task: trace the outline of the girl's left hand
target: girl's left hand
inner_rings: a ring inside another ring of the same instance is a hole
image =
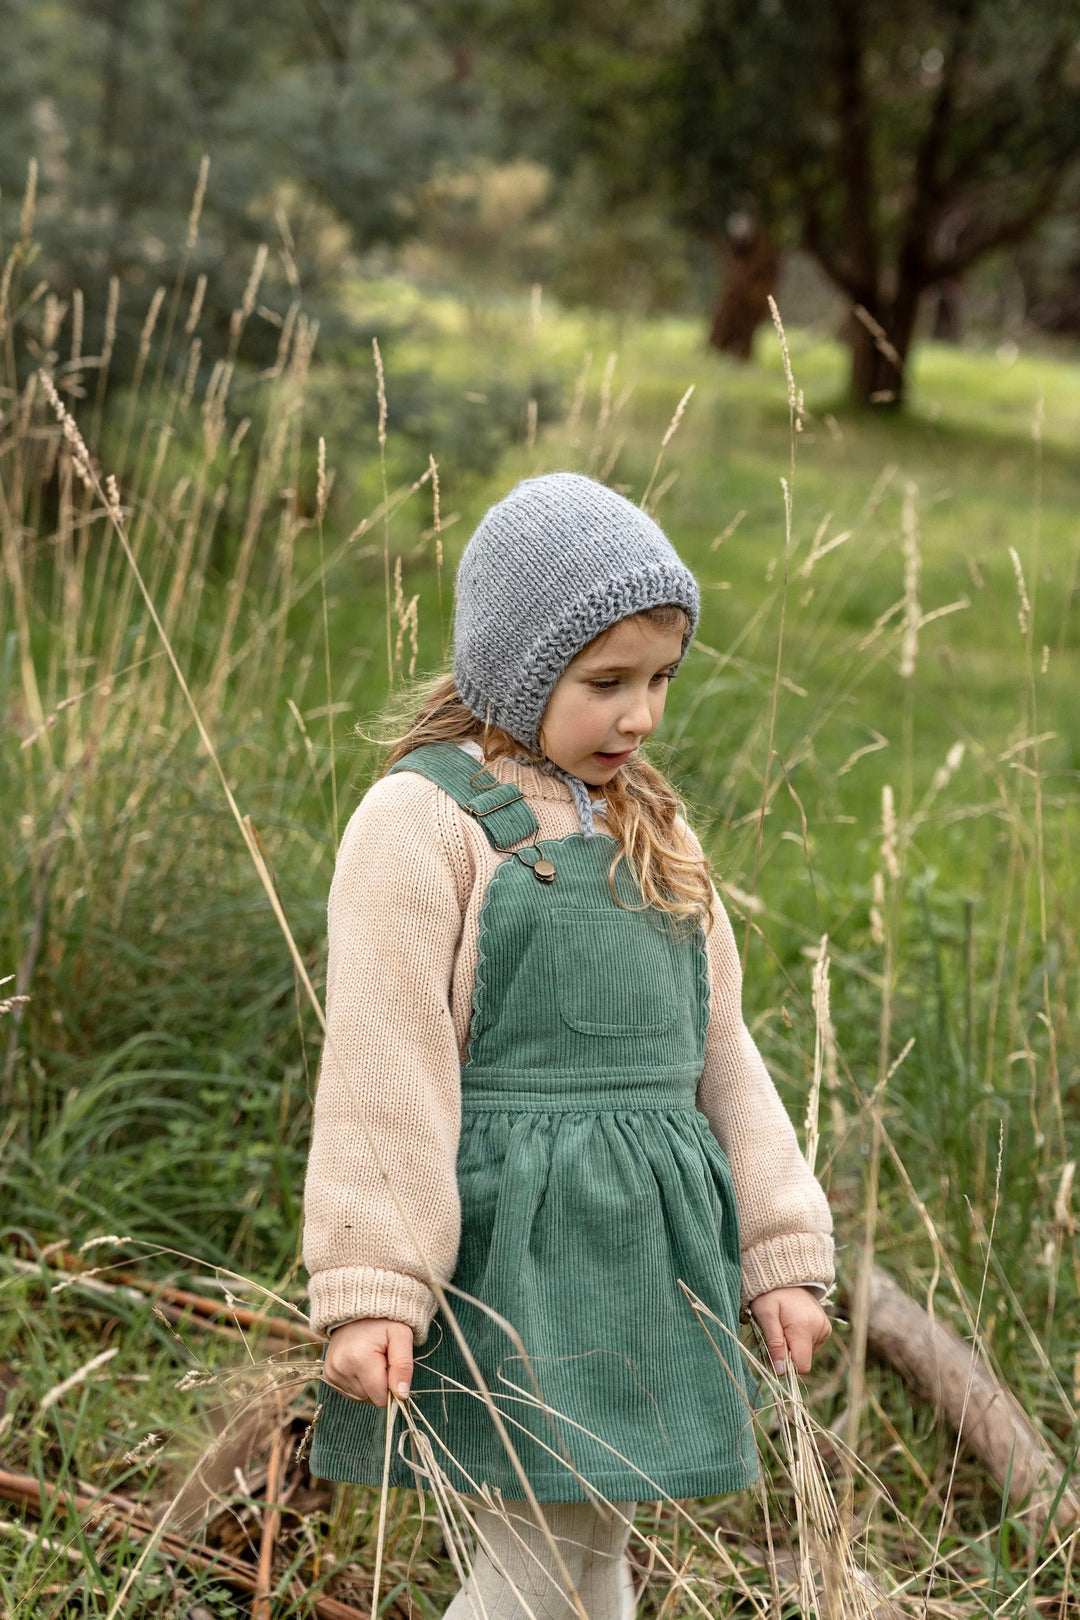
[[[826,1342],[832,1330],[830,1321],[815,1295],[807,1288],[796,1286],[772,1290],[755,1297],[750,1304],[750,1310],[762,1330],[774,1372],[779,1376],[786,1374],[786,1362],[789,1354],[797,1372],[805,1374],[810,1371],[814,1352]]]

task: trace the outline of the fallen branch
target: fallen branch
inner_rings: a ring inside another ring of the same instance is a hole
[[[63,1250],[50,1257],[65,1271],[82,1280],[101,1282],[101,1270],[107,1269],[109,1281],[101,1286],[133,1288],[162,1307],[171,1320],[177,1320],[186,1310],[206,1322],[250,1328],[265,1328],[270,1335],[294,1344],[321,1344],[323,1339],[301,1323],[290,1321],[232,1303],[221,1301],[145,1278],[136,1273],[105,1268],[87,1267],[79,1257]]]
[[[146,1292],[132,1286],[105,1283],[98,1277],[89,1272],[84,1275],[76,1274],[53,1290],[54,1293],[74,1287],[100,1300],[102,1304],[115,1299],[123,1299],[140,1304],[148,1302],[152,1311],[167,1324],[185,1323],[205,1333],[226,1338],[237,1343],[246,1344],[245,1335],[240,1329],[228,1326],[158,1298],[147,1299]],[[42,1265],[15,1257],[12,1262],[14,1268],[25,1274],[40,1277]]]
[[[40,1515],[44,1508],[55,1506],[72,1508],[88,1526],[113,1540],[125,1538],[136,1544],[154,1535],[162,1553],[177,1565],[210,1572],[227,1585],[254,1596],[257,1592],[258,1574],[237,1558],[201,1543],[189,1543],[176,1534],[161,1531],[141,1507],[116,1493],[98,1492],[80,1482],[72,1493],[55,1486],[41,1486],[35,1477],[0,1469],[0,1497],[16,1502]],[[371,1620],[364,1612],[331,1597],[309,1596],[310,1612],[322,1620]]]
[[[886,1271],[876,1265],[872,1270],[867,1340],[873,1351],[894,1366],[918,1396],[931,1402],[968,1444],[1003,1489],[1007,1482],[1010,1503],[1025,1506],[1040,1532],[1060,1491],[1054,1521],[1060,1530],[1080,1519],[1080,1499],[1062,1486],[1066,1471],[1047,1448],[1012,1393],[998,1381],[985,1359],[946,1325],[931,1318]]]

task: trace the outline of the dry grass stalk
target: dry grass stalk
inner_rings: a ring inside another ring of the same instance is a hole
[[[595,470],[598,464],[604,436],[607,430],[612,413],[611,394],[612,381],[618,358],[617,351],[610,351],[607,357],[601,379],[598,410],[589,457],[589,466]]]
[[[588,375],[591,366],[592,356],[591,351],[586,351],[581,369],[576,379],[570,407],[564,426],[565,431],[569,439],[574,442],[573,436],[577,431],[584,405]]]
[[[1015,547],[1009,546],[1009,554],[1013,567],[1016,580],[1019,601],[1018,618],[1021,634],[1025,639],[1029,638],[1031,623],[1031,605],[1028,597],[1022,564]]]
[[[230,319],[230,359],[235,355],[244,326],[254,310],[258,289],[264,273],[269,253],[268,244],[260,242],[257,247],[251,270],[242,297],[240,306],[232,312]]]
[[[828,938],[827,934],[821,936],[812,971],[811,999],[815,1017],[815,1035],[813,1068],[805,1121],[805,1155],[811,1168],[815,1169],[820,1137],[820,1096],[823,1082],[829,1095],[833,1133],[838,1140],[844,1135],[845,1125],[839,1094],[836,1033],[831,1019]]]
[[[418,613],[419,595],[414,593],[406,607],[402,585],[402,560],[400,554],[395,558],[394,573],[394,611],[397,622],[397,634],[394,651],[394,661],[399,667],[402,659],[404,638],[407,631],[410,638],[411,651],[408,678],[413,679],[418,653]]]
[[[442,573],[444,561],[438,468],[433,456],[429,451],[428,468],[432,486],[432,533],[435,545],[436,586],[439,615],[441,656],[445,662],[448,654],[443,598]]]
[[[888,338],[885,328],[877,321],[861,303],[856,303],[853,307],[854,315],[873,337],[876,349],[902,373],[904,368],[904,362],[895,347]],[[889,393],[886,397],[891,398]]]
[[[725,527],[710,543],[710,551],[715,551],[731,537],[747,514],[747,509],[743,508],[738,511],[735,516]]]
[[[378,338],[373,336],[372,343],[375,368],[378,406],[378,439],[383,507],[383,546],[386,649],[389,690],[394,691],[394,662],[392,654],[389,519],[389,502],[386,461],[387,423],[387,401],[383,363]]]
[[[197,242],[199,222],[205,197],[210,161],[208,154],[204,153],[201,158],[199,170],[188,221],[184,247],[185,261],[193,252]]]
[[[264,859],[245,822],[204,722],[201,710],[195,700],[130,546],[114,480],[110,476],[108,497],[90,465],[88,454],[73,420],[60,400],[49,378],[43,375],[42,384],[72,447],[76,469],[104,502],[113,527],[151,619],[160,637],[207,754],[213,764],[225,796],[289,946],[295,969],[307,996],[325,1030],[320,1004],[282,908]]]
[[[386,1408],[385,1437],[382,1481],[376,1542],[375,1563],[371,1603],[371,1611],[373,1616],[378,1614],[384,1551],[388,1486],[395,1418],[400,1404],[392,1393],[388,1393]]]
[[[706,1323],[713,1322],[730,1353],[747,1359],[752,1372],[770,1395],[779,1425],[779,1447],[765,1434],[765,1445],[791,1487],[796,1517],[797,1539],[795,1576],[802,1613],[825,1620],[890,1620],[901,1613],[882,1581],[870,1575],[850,1533],[851,1513],[837,1504],[817,1439],[818,1432],[845,1459],[851,1472],[862,1472],[865,1467],[840,1437],[822,1430],[806,1406],[792,1365],[782,1379],[773,1374],[766,1358],[756,1357],[731,1334],[730,1330],[684,1283],[680,1284],[719,1357],[724,1360],[724,1349]],[[770,1530],[770,1553],[775,1584],[779,1582],[779,1565],[773,1550]]]
[[[918,594],[921,565],[916,507],[917,486],[910,479],[905,486],[902,525],[902,548],[904,560],[904,626],[899,673],[902,679],[911,680],[915,674],[918,645],[918,634],[923,622]]]
[[[597,470],[597,477],[600,482],[607,482],[612,474],[626,442],[627,435],[623,434],[614,441],[607,457],[603,463]]]
[[[118,1352],[117,1347],[112,1347],[98,1353],[68,1377],[48,1390],[39,1402],[38,1411],[43,1412],[60,1400],[72,1389],[83,1383],[92,1373],[112,1359]]]
[[[809,552],[797,571],[797,576],[802,579],[808,579],[817,563],[823,558],[847,542],[855,531],[852,529],[844,530],[825,542],[825,536],[833,514],[828,511],[821,520],[813,538]],[[720,542],[714,541],[714,546]]]
[[[677,430],[687,405],[694,391],[695,385],[691,384],[681,397],[661,441],[648,483],[639,503],[642,510],[652,511],[659,500],[659,493],[653,508],[650,508],[648,502],[666,449]]]
[[[184,329],[186,335],[191,336],[194,332],[200,318],[207,287],[207,278],[205,274],[200,274],[197,278],[185,322]]]
[[[780,690],[782,683],[792,535],[794,480],[796,461],[796,423],[797,397],[784,328],[776,303],[769,294],[768,301],[773,321],[778,334],[788,386],[789,416],[789,476],[780,480],[784,499],[785,534],[777,643],[767,729],[767,742],[757,823],[752,874],[748,890],[752,896],[756,893],[764,836],[764,826],[769,803]],[[748,919],[743,942],[741,965],[745,974],[750,940],[750,928]]]
[[[460,1536],[452,1521],[453,1507],[464,1510],[462,1500],[437,1460],[436,1448],[451,1457],[437,1431],[420,1410],[406,1402],[401,1407],[401,1414],[410,1431],[421,1484],[435,1495],[449,1546],[452,1550]],[[504,1378],[511,1395],[504,1397],[526,1405],[599,1442],[617,1460],[633,1468],[635,1463],[581,1424],[556,1411],[541,1397],[529,1360],[513,1327],[480,1301],[473,1300],[505,1332],[519,1354],[533,1384],[532,1389]],[[704,1530],[682,1503],[671,1498],[649,1476],[641,1475],[650,1492],[667,1504],[697,1537],[704,1537],[710,1549],[721,1557],[725,1577],[735,1582],[741,1592],[756,1608],[761,1604],[761,1593],[747,1583],[743,1571],[733,1563],[722,1544]],[[539,1440],[535,1434],[506,1410],[502,1415],[508,1426],[528,1432],[544,1452],[561,1463],[591,1498],[616,1514],[620,1511],[576,1470],[568,1454]],[[661,1548],[649,1542],[650,1550],[702,1614],[710,1613],[691,1586],[682,1580],[678,1568]],[[476,1388],[450,1381],[455,1389],[479,1399],[489,1400],[480,1383]],[[484,1488],[466,1474],[471,1489],[482,1496]],[[684,1288],[696,1308],[700,1303]],[[458,1573],[464,1578],[464,1556]],[[456,1459],[452,1459],[460,1472],[464,1472]]]

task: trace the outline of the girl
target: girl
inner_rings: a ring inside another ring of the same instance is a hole
[[[609,1620],[631,1611],[624,1550],[636,1501],[737,1491],[758,1477],[751,1417],[754,1394],[736,1338],[741,1312],[753,1311],[775,1367],[805,1371],[831,1329],[819,1300],[834,1276],[830,1211],[742,1017],[740,965],[731,927],[673,788],[638,750],[661,722],[667,690],[699,622],[699,587],[655,522],[627,500],[581,474],[555,473],[522,481],[487,512],[465,549],[457,574],[453,674],[437,680],[345,829],[329,898],[328,1023],[307,1174],[304,1243],[314,1330],[328,1335],[310,1468],[328,1479],[381,1483],[389,1395],[403,1399],[428,1449],[400,1422],[389,1482],[432,1489],[432,1460],[472,1507],[477,1542],[472,1569],[446,1620],[553,1620],[576,1613]],[[450,1305],[562,1555],[554,1558],[433,1287],[453,1284]]]

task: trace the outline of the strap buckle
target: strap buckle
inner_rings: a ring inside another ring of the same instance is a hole
[[[464,807],[468,813],[479,819],[498,812],[509,807],[524,798],[519,792],[515,797],[484,809],[479,808],[473,804],[469,804]]]
[[[499,787],[512,788],[513,784],[501,783],[487,772],[485,765],[481,764],[469,779],[469,785],[486,794]],[[523,800],[524,796],[519,788],[514,788],[512,796],[482,810],[471,803],[464,804],[464,808],[471,814],[478,818],[482,818],[506,808],[513,804]],[[488,775],[489,779],[485,784],[478,783],[477,778],[482,775]]]

